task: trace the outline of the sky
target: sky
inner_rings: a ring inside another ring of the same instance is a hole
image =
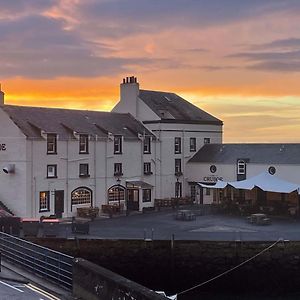
[[[300,142],[300,1],[296,0],[150,0],[0,0],[0,80],[6,104],[57,107],[110,111],[119,100],[119,86],[123,77],[135,75],[142,89],[174,92],[224,121],[224,142]]]

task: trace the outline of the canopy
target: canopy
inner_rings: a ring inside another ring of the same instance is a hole
[[[218,181],[215,186],[210,186],[203,184],[199,183],[200,187],[213,188],[224,188],[227,186],[231,186],[237,189],[251,190],[255,187],[257,187],[264,191],[274,192],[281,193],[290,193],[296,191],[300,194],[300,185],[293,183],[280,179],[275,176],[268,173],[262,173],[258,175],[245,180],[240,181],[228,182]]]

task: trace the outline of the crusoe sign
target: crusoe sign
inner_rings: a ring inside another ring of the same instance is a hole
[[[213,176],[204,176],[203,179],[204,182],[212,182],[223,181],[223,177]]]

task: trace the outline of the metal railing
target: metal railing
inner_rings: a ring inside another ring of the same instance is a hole
[[[19,266],[26,270],[34,273],[52,281],[70,290],[72,289],[72,277],[73,257],[64,254],[38,245],[2,232],[0,232],[0,250],[2,257]]]

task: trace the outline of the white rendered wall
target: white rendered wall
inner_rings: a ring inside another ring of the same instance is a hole
[[[0,155],[0,199],[15,215],[23,217],[27,215],[31,210],[26,199],[27,193],[29,186],[27,185],[26,176],[27,163],[26,156],[26,138],[17,126],[12,121],[0,107],[0,142],[1,146]],[[15,173],[7,174],[3,172],[3,168],[9,164],[15,164]]]

